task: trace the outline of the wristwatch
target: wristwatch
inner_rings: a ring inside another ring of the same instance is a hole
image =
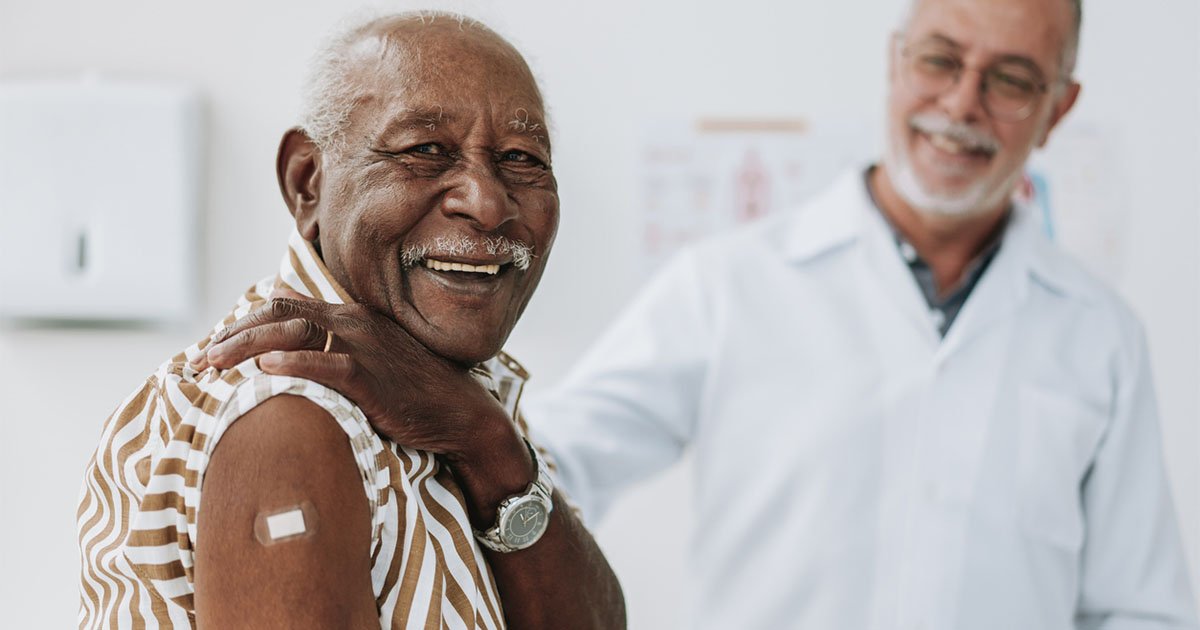
[[[553,486],[546,464],[535,448],[526,439],[525,442],[537,467],[537,477],[524,492],[510,496],[502,501],[498,507],[496,524],[485,531],[475,531],[474,535],[482,545],[492,550],[505,553],[527,548],[535,544],[546,531],[553,508],[552,494]]]

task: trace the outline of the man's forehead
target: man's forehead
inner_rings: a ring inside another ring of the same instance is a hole
[[[450,101],[443,105],[410,100],[398,100],[386,107],[389,126],[421,126],[433,129],[440,125],[452,125],[470,121],[480,113],[477,104],[466,101]],[[489,112],[494,120],[501,126],[518,133],[540,133],[545,136],[546,123],[539,105],[531,103],[529,108],[518,106],[506,108],[498,108]]]
[[[916,0],[906,28],[910,37],[919,39],[936,36],[953,42],[965,48],[976,48],[1000,55],[1026,57],[1041,61],[1057,60],[1072,27],[1069,2],[1065,0]]]
[[[540,91],[522,57],[503,40],[489,32],[431,32],[427,29],[400,36],[393,32],[368,34],[353,48],[356,59],[352,79],[366,96],[390,102],[388,109],[393,117],[400,117],[447,120],[486,105],[502,116],[511,115],[514,120],[532,121],[544,127],[544,111]]]

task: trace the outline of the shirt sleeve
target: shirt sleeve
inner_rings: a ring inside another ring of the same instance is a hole
[[[197,521],[204,476],[210,457],[227,429],[237,420],[268,399],[281,395],[301,396],[325,409],[347,435],[361,476],[362,487],[370,506],[373,554],[379,545],[383,514],[379,507],[387,489],[387,471],[381,472],[380,457],[385,445],[371,428],[363,413],[341,394],[309,380],[262,373],[252,359],[224,372],[208,371],[195,379],[175,375],[164,383],[159,401],[164,423],[164,449],[152,463],[146,489],[132,518],[125,554],[134,571],[164,597],[192,610],[194,551],[197,541]]]
[[[680,457],[693,435],[707,362],[709,317],[702,290],[704,285],[693,253],[689,250],[678,256],[650,281],[631,305],[598,340],[558,387],[542,396],[527,396],[523,407],[534,437],[546,447],[556,464],[555,481],[572,495],[590,525],[601,518],[616,495],[632,484],[666,468]]]
[[[1138,328],[1129,334],[1134,341],[1118,379],[1115,411],[1082,491],[1087,532],[1082,553],[1081,593],[1076,625],[1081,630],[1161,630],[1199,627],[1191,593],[1187,566],[1164,466],[1155,397],[1143,332]]]

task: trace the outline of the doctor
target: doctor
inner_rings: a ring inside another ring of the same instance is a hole
[[[1045,240],[1032,216],[1009,201],[1031,150],[1044,145],[1081,90],[1072,77],[1080,24],[1080,0],[916,0],[890,50],[887,152],[879,163],[850,173],[805,207],[686,250],[658,275],[552,394],[525,407],[560,465],[560,480],[594,521],[621,491],[694,451],[696,512],[692,518],[689,628],[943,629],[1156,629],[1197,627],[1180,539],[1163,468],[1157,413],[1145,342],[1139,323],[1118,298]],[[261,331],[230,341],[243,353],[305,347],[266,318],[245,324]],[[280,370],[346,388],[353,377],[323,374],[312,353],[289,353]],[[308,318],[337,334],[337,319],[315,310]]]
[[[689,446],[695,453],[695,504],[691,548],[693,626],[701,628],[1054,629],[1196,628],[1183,552],[1164,473],[1155,400],[1143,332],[1126,305],[1043,238],[1035,218],[1009,201],[1032,149],[1043,145],[1080,93],[1072,77],[1080,19],[1079,0],[920,0],[890,48],[887,152],[879,165],[847,173],[828,192],[795,211],[688,249],[659,274],[550,396],[525,407],[561,466],[562,481],[593,519],[625,488],[673,463]]]

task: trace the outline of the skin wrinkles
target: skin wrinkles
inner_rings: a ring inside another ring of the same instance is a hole
[[[1045,144],[1055,113],[1055,93],[1042,95],[1039,107],[1023,121],[1002,121],[985,114],[978,97],[980,76],[966,71],[949,94],[929,99],[910,94],[895,75],[898,60],[892,58],[892,89],[889,101],[889,124],[892,130],[893,151],[903,152],[918,180],[929,193],[953,195],[978,182],[984,182],[985,198],[998,189],[1011,186],[1014,173],[1018,173],[1034,147]],[[1070,26],[1068,2],[1038,3],[1048,19],[1032,22],[1028,19],[1030,2],[1004,3],[993,0],[974,2],[966,0],[924,0],[918,4],[907,29],[906,43],[922,42],[933,38],[954,43],[968,67],[985,68],[1003,59],[1021,59],[1037,69],[1040,76],[1048,76],[1047,68],[1057,70]],[[939,172],[929,150],[908,126],[907,119],[920,111],[937,111],[955,120],[969,124],[997,139],[1001,148],[988,164],[972,168],[968,176],[949,176]],[[978,211],[996,210],[989,207]]]
[[[527,67],[507,44],[497,38],[427,26],[412,36],[361,46],[368,53],[351,77],[364,90],[346,128],[346,142],[339,155],[320,158],[319,203],[295,213],[301,233],[316,240],[327,267],[355,300],[387,313],[436,354],[470,365],[498,353],[525,307],[540,276],[557,229],[558,204],[557,187],[550,164],[550,143],[538,141],[536,132],[545,128],[540,94]],[[487,301],[455,295],[437,284],[423,267],[405,268],[400,263],[403,248],[439,239],[501,237],[531,245],[536,256],[528,271],[504,270],[497,278],[494,299]],[[457,69],[451,82],[440,67]],[[517,118],[524,126],[509,124]]]
[[[521,56],[494,32],[460,20],[417,21],[411,16],[378,20],[344,35],[325,59],[312,93],[333,100],[317,102],[307,124],[319,141],[298,127],[284,134],[277,162],[280,189],[302,237],[315,244],[327,269],[355,303],[334,305],[278,289],[266,306],[237,321],[215,337],[202,364],[223,369],[268,350],[284,350],[258,357],[263,372],[311,379],[338,391],[359,406],[377,432],[397,444],[432,453],[452,472],[473,529],[492,527],[501,501],[530,487],[534,461],[514,419],[470,369],[498,353],[538,282],[557,231],[559,204],[540,92]],[[544,535],[533,547],[511,555],[484,550],[510,628],[624,628],[625,614],[620,585],[594,541],[556,492],[555,507]],[[497,275],[430,269],[422,262],[499,265]],[[526,271],[518,271],[510,260],[509,241],[534,253]],[[354,93],[353,98],[331,91],[326,83]],[[348,60],[343,52],[353,43],[358,56]],[[351,100],[357,105],[346,115],[340,106]],[[363,46],[347,38],[374,39]],[[321,575],[320,567],[297,575]]]
[[[882,166],[872,175],[871,184],[884,213],[934,270],[940,291],[951,289],[961,279],[963,270],[1002,225],[1011,193],[1033,148],[1044,146],[1054,128],[1072,107],[1081,87],[1064,75],[1062,64],[1074,25],[1069,1],[1059,0],[917,0],[898,45],[891,47],[887,114],[888,144]],[[1038,76],[1050,78],[1047,92],[1038,95],[1033,111],[1025,119],[1016,121],[995,118],[984,109],[980,92],[983,70],[1001,62],[1014,60],[1036,69]],[[941,94],[928,96],[912,92],[900,75],[903,70],[901,47],[932,41],[952,47],[965,66],[957,84]],[[995,141],[995,152],[952,155],[940,149],[915,121],[922,117],[935,117],[964,127]],[[941,209],[924,204],[936,203]]]

